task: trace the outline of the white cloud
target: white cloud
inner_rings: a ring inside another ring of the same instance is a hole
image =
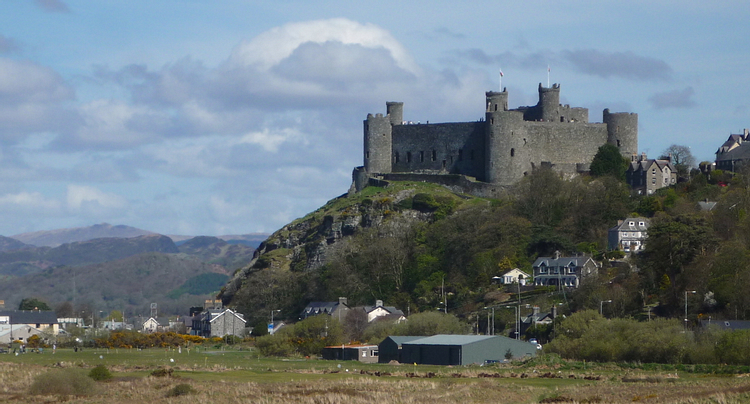
[[[110,193],[106,193],[96,188],[90,186],[74,185],[72,184],[67,186],[67,208],[73,211],[90,210],[94,213],[99,213],[105,210],[121,210],[127,206],[127,201],[120,195]]]
[[[308,144],[308,143],[303,134],[296,129],[292,128],[283,128],[273,131],[268,128],[264,128],[262,131],[258,131],[245,134],[239,140],[236,144],[256,144],[260,146],[267,152],[277,152],[282,144],[289,141],[292,141],[303,144]]]
[[[16,211],[20,210],[37,212],[42,214],[48,211],[59,211],[60,205],[58,201],[44,197],[41,193],[23,191],[18,193],[1,195],[0,198],[0,206],[5,211]]]
[[[229,60],[231,66],[235,67],[244,66],[254,66],[261,70],[268,70],[290,56],[298,48],[303,44],[311,42],[321,44],[328,42],[339,42],[343,44],[355,44],[374,49],[381,48],[388,50],[399,67],[414,74],[418,74],[420,70],[403,46],[385,30],[373,24],[363,24],[343,18],[321,20],[292,23],[277,27],[263,33],[250,40],[242,43],[234,49]]]

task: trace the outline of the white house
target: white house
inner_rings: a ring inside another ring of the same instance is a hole
[[[517,283],[524,287],[527,281],[531,279],[531,276],[518,268],[514,268],[504,273],[500,276],[493,277],[493,281],[502,284],[506,285],[513,284]]]
[[[609,229],[608,234],[608,248],[611,250],[621,250],[630,253],[634,253],[644,249],[647,236],[647,231],[650,224],[649,219],[641,217],[630,217],[623,220],[619,220],[618,225]]]

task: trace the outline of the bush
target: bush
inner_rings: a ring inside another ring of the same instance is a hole
[[[74,395],[81,396],[94,394],[96,390],[94,381],[79,370],[75,369],[65,369],[53,371],[38,375],[34,380],[29,389],[29,393],[33,395]]]
[[[186,395],[190,394],[195,393],[195,389],[189,384],[182,383],[177,385],[168,391],[167,397],[173,397]]]
[[[168,368],[159,368],[153,371],[149,374],[153,377],[163,377],[172,376],[173,370],[174,369]]]
[[[96,381],[103,381],[111,379],[112,375],[108,369],[103,365],[98,365],[89,372],[88,377]]]

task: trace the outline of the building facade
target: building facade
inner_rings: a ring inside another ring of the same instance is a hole
[[[649,219],[641,217],[630,217],[623,220],[618,220],[618,225],[609,229],[608,234],[608,250],[620,250],[629,253],[635,253],[644,249],[647,236],[647,231],[650,224]]]
[[[632,189],[640,195],[651,195],[658,189],[676,184],[677,178],[677,172],[674,166],[669,159],[665,160],[655,159],[648,159],[644,152],[640,156],[636,155],[631,155],[631,162],[626,172],[626,180]]]
[[[595,262],[592,258],[587,256],[561,257],[558,252],[552,257],[540,257],[533,263],[534,281],[535,286],[561,286],[577,288],[584,278],[597,274],[598,268]]]
[[[750,129],[744,129],[743,134],[731,134],[727,140],[716,152],[715,168],[721,170],[735,172],[742,166],[746,164],[750,161]]]
[[[386,114],[369,114],[364,122],[364,165],[355,169],[353,176],[356,190],[363,188],[371,177],[387,178],[396,174],[413,174],[434,175],[457,174],[474,178],[482,182],[502,186],[511,185],[536,168],[549,167],[560,173],[574,175],[588,170],[589,165],[600,146],[609,143],[618,147],[625,157],[637,152],[638,126],[637,113],[612,113],[607,109],[603,110],[603,123],[590,123],[588,109],[560,105],[560,84],[547,88],[539,84],[539,102],[534,106],[508,109],[508,91],[486,93],[486,109],[484,119],[474,122],[413,124],[403,120],[403,102],[386,102]]]

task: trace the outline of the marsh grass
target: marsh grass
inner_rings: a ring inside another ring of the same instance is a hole
[[[97,393],[95,382],[79,369],[56,369],[37,375],[29,388],[29,393],[33,395],[61,395],[88,396]]]
[[[666,372],[638,369],[624,369],[614,364],[587,364],[585,370],[552,360],[499,366],[462,366],[452,367],[367,364],[333,361],[264,359],[247,352],[208,352],[179,356],[175,353],[156,350],[105,354],[88,352],[83,356],[58,350],[57,354],[20,357],[0,355],[0,402],[19,403],[58,402],[93,403],[97,402],[118,403],[146,402],[150,404],[184,402],[185,396],[168,396],[183,383],[194,390],[187,399],[195,403],[240,402],[247,403],[413,403],[417,404],[454,403],[464,404],[489,402],[532,403],[547,399],[561,399],[569,402],[634,403],[689,403],[693,404],[750,402],[750,377],[725,375]],[[42,395],[28,395],[34,382],[56,372],[84,375],[101,362],[106,365],[114,377],[107,383],[98,385],[94,395],[69,395],[65,392]],[[166,367],[168,362],[174,370],[173,377],[149,377],[154,370]]]

